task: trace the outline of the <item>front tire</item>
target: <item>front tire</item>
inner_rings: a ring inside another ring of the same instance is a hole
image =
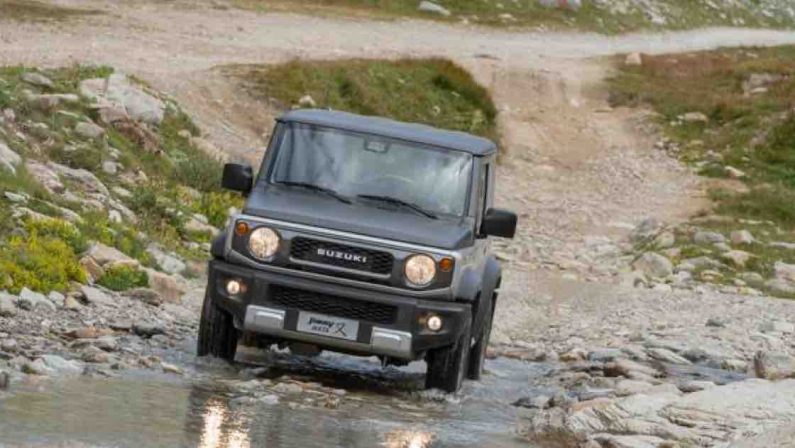
[[[480,380],[484,370],[485,361],[491,333],[496,305],[496,300],[492,300],[491,309],[486,318],[487,320],[483,323],[483,327],[480,336],[471,350],[469,357],[469,363],[467,371],[467,378],[471,380]]]
[[[440,389],[448,393],[455,393],[461,388],[467,367],[470,350],[471,340],[471,330],[468,324],[466,328],[453,346],[439,349],[429,350],[426,356],[427,369],[426,378],[426,389],[435,388]]]
[[[223,359],[229,362],[234,361],[239,336],[239,332],[234,326],[232,316],[214,304],[210,295],[207,291],[203,304],[199,328],[199,332],[197,344],[197,352],[198,356],[204,356],[208,355]]]

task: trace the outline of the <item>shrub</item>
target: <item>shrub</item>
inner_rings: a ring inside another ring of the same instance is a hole
[[[67,289],[70,281],[86,283],[86,275],[79,263],[72,248],[65,242],[59,239],[48,237],[41,237],[34,231],[26,238],[18,236],[13,236],[0,246],[0,289],[5,289],[17,294],[24,286],[36,291],[47,293],[53,290],[63,291]]]
[[[173,179],[177,182],[181,183],[203,192],[208,192],[220,190],[223,169],[220,163],[207,157],[198,156],[194,155],[193,157],[185,156],[175,160],[173,175]]]
[[[114,291],[123,291],[138,287],[144,287],[148,286],[149,282],[148,276],[146,272],[135,267],[127,265],[117,265],[108,269],[103,276],[99,279],[98,284]]]
[[[195,207],[195,211],[207,217],[210,224],[219,228],[223,227],[228,217],[228,209],[231,207],[241,208],[243,201],[240,195],[228,192],[213,192],[204,194],[198,202],[198,207]]]
[[[27,219],[25,222],[25,228],[29,234],[35,234],[41,237],[63,240],[76,254],[84,252],[88,247],[88,241],[72,223],[62,220],[61,219],[43,219],[39,220],[33,219]]]
[[[131,257],[135,258],[144,264],[150,264],[150,257],[146,251],[146,242],[138,237],[138,232],[134,229],[123,225],[110,222],[105,214],[93,213],[85,216],[83,222],[79,227],[81,233],[85,239],[99,242],[106,245],[114,247]]]

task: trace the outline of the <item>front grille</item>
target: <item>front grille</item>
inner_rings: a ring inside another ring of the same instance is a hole
[[[381,324],[393,324],[397,316],[397,307],[389,305],[352,299],[336,296],[300,290],[288,287],[273,285],[270,288],[270,302],[284,307],[313,312],[339,317],[365,321]]]
[[[333,243],[302,237],[294,237],[291,242],[291,257],[301,260],[349,269],[387,275],[391,273],[394,259],[391,253]]]

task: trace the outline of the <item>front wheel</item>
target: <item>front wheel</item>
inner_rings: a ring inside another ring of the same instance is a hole
[[[480,380],[482,376],[490,338],[496,306],[496,300],[492,300],[491,309],[487,315],[480,335],[470,352],[467,373],[467,378],[471,380]]]
[[[468,363],[471,341],[471,330],[468,325],[453,346],[439,349],[429,350],[426,356],[427,369],[426,378],[426,388],[437,388],[449,393],[454,393],[459,390],[463,382]]]
[[[234,361],[239,336],[239,332],[234,326],[232,316],[214,304],[209,293],[206,293],[202,308],[197,345],[197,352],[198,356],[203,356],[210,355],[230,362]]]

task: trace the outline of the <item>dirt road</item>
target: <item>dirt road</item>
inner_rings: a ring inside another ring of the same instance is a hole
[[[627,52],[666,53],[735,45],[765,45],[795,43],[795,33],[763,30],[715,29],[677,33],[628,35],[614,37],[564,33],[517,33],[412,21],[380,22],[246,12],[226,7],[220,2],[198,6],[190,2],[163,2],[68,0],[59,3],[104,10],[106,14],[53,24],[32,24],[0,21],[0,65],[61,66],[76,63],[106,64],[143,79],[175,97],[191,113],[210,139],[235,157],[257,160],[275,112],[237,88],[218,67],[239,63],[273,63],[296,58],[399,57],[446,56],[472,71],[478,80],[491,89],[500,111],[499,120],[506,155],[500,176],[499,202],[521,213],[519,240],[498,249],[507,262],[506,284],[498,312],[495,342],[544,342],[541,351],[564,351],[587,342],[596,347],[627,336],[619,333],[622,315],[640,333],[659,327],[680,328],[694,316],[686,305],[697,301],[709,310],[719,306],[723,297],[711,293],[708,300],[687,291],[639,319],[633,310],[660,303],[659,293],[617,287],[627,261],[622,256],[622,240],[635,225],[649,216],[672,222],[687,217],[705,205],[703,189],[698,178],[676,161],[653,149],[654,138],[645,131],[637,111],[609,109],[601,82],[611,69],[607,56]],[[760,318],[795,315],[791,306],[770,307],[763,299],[726,313],[756,313]],[[756,322],[744,322],[731,330],[739,336],[722,349],[747,355],[755,346],[742,337]],[[513,378],[516,368],[495,365],[494,371]],[[515,391],[508,387],[498,399],[507,400]],[[519,387],[526,377],[508,384]]]

